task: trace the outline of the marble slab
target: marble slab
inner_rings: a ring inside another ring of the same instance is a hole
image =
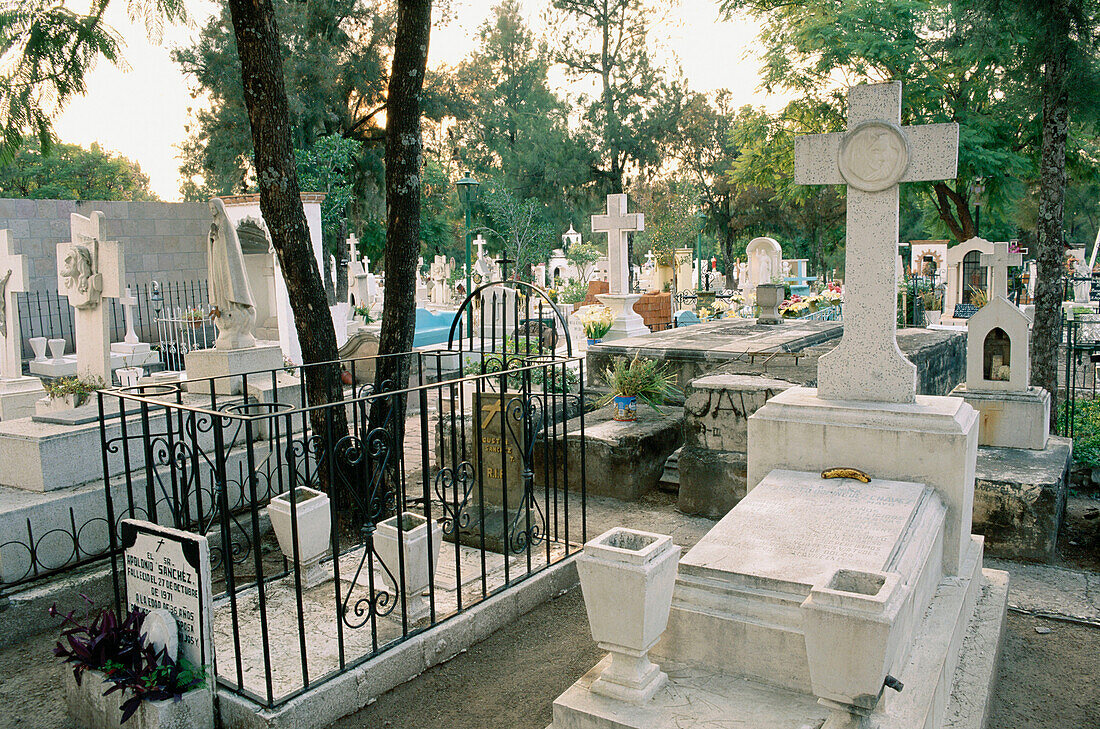
[[[924,484],[876,479],[867,484],[851,479],[823,479],[817,473],[777,470],[768,475],[681,560],[681,571],[718,577],[732,573],[809,586],[823,582],[838,568],[868,571],[889,571],[918,509],[931,492]]]

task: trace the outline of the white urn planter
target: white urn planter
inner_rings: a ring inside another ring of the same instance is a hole
[[[759,284],[756,289],[756,303],[759,309],[759,314],[757,320],[757,324],[782,324],[783,320],[778,310],[783,301],[785,286],[773,284]]]
[[[666,629],[681,549],[668,536],[619,527],[610,530],[587,543],[576,561],[592,635],[599,646],[611,653],[611,661],[591,687],[593,692],[625,701],[639,703],[647,701],[667,683],[667,675],[648,659],[648,652],[658,641]]]
[[[292,527],[292,508],[297,524],[297,559],[300,570],[303,589],[311,588],[332,577],[320,564],[330,548],[331,525],[330,516],[330,498],[323,493],[305,486],[299,486],[294,489],[296,503],[292,504],[290,490],[271,499],[266,509],[281,550],[286,558],[292,562],[295,560],[295,533]]]
[[[888,674],[897,667],[905,625],[899,617],[909,592],[897,573],[868,572],[842,569],[836,571],[824,585],[814,587],[800,607],[812,690],[822,704],[831,707],[838,716],[835,725],[845,726],[874,711],[886,686],[901,691],[902,685]]]
[[[383,580],[396,595],[403,587],[405,592],[405,609],[410,620],[418,620],[427,615],[431,606],[423,594],[430,587],[432,575],[429,571],[428,557],[430,550],[432,571],[437,567],[442,538],[442,529],[440,524],[413,512],[403,512],[377,524],[374,539],[375,552],[389,570],[381,569]],[[403,585],[393,584],[401,572],[399,546],[403,542],[404,575],[401,579]]]
[[[120,387],[132,387],[137,386],[144,373],[142,367],[127,367],[114,370],[118,379]]]
[[[128,692],[117,691],[107,696],[103,695],[112,685],[100,671],[88,670],[83,672],[80,684],[76,682],[73,672],[66,667],[63,671],[64,690],[68,712],[74,723],[86,729],[214,729],[213,695],[208,687],[198,688],[183,694],[178,702],[171,699],[156,701],[143,701],[138,709],[125,723],[121,723],[121,705],[131,697]]]

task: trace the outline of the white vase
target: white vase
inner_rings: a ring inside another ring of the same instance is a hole
[[[43,337],[31,337],[29,340],[34,356],[34,361],[39,362],[46,362],[47,338]]]
[[[287,559],[294,563],[295,557],[295,535],[297,544],[297,558],[303,589],[311,588],[332,577],[321,565],[321,560],[329,552],[331,532],[330,499],[324,493],[305,486],[298,486],[295,490],[298,502],[292,505],[289,491],[272,498],[268,504],[267,511],[281,550]],[[292,510],[297,529],[295,534],[292,519]]]
[[[610,530],[587,543],[577,559],[579,576],[593,638],[601,648],[610,652],[611,661],[591,687],[593,692],[628,702],[640,703],[647,701],[667,683],[667,675],[649,660],[648,652],[658,641],[666,629],[681,549],[668,536],[619,527]]]
[[[63,339],[57,338],[59,339],[50,339],[47,341],[52,360],[60,360],[64,355],[66,345],[66,341]]]
[[[138,385],[140,379],[144,373],[143,369],[139,367],[129,367],[116,369],[115,373],[118,378],[121,387],[132,387]]]
[[[439,524],[413,512],[403,512],[377,524],[374,539],[375,552],[389,570],[381,570],[384,581],[395,594],[405,590],[405,610],[410,620],[418,620],[428,613],[429,605],[423,595],[431,583],[432,574],[429,570],[428,560],[430,551],[432,572],[436,569],[442,538],[442,530]],[[399,553],[399,544],[403,544],[403,553]],[[402,584],[395,584],[395,578],[401,579]],[[402,557],[404,567],[402,579],[401,561]],[[398,528],[399,515],[401,519],[400,532]]]

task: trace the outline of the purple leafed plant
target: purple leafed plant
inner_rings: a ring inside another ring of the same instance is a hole
[[[127,721],[146,700],[153,701],[169,699],[179,701],[186,692],[204,685],[205,677],[203,669],[192,665],[184,659],[175,662],[164,652],[144,643],[141,637],[141,628],[146,612],[135,606],[120,623],[112,609],[89,610],[83,622],[74,617],[76,610],[63,615],[54,605],[48,610],[51,616],[63,618],[61,637],[53,651],[54,655],[73,665],[74,679],[80,684],[83,672],[89,669],[101,671],[112,685],[104,695],[120,691],[132,693],[121,705],[121,722]],[[91,600],[82,595],[91,607]]]

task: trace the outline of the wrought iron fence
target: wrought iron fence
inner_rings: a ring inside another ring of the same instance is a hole
[[[1073,318],[1063,320],[1062,354],[1064,358],[1063,368],[1059,375],[1058,392],[1052,394],[1054,401],[1053,405],[1057,410],[1057,433],[1065,437],[1073,437],[1077,418],[1079,400],[1093,400],[1097,398],[1097,370],[1100,366],[1100,314],[1075,314]]]
[[[135,516],[209,537],[215,586],[216,681],[266,706],[276,706],[571,555],[586,540],[583,402],[583,360],[515,349],[475,353],[452,350],[399,356],[415,358],[416,382],[407,387],[369,381],[373,362],[344,362],[347,378],[356,383],[344,401],[305,408],[302,380],[287,388],[282,370],[208,381],[209,394],[194,395],[177,386],[147,386],[100,393],[101,408],[111,399],[139,414],[113,438],[102,428],[107,525]],[[124,603],[117,527],[109,533],[117,601]],[[408,418],[395,418],[403,402],[409,406]],[[121,458],[120,474],[108,461]],[[470,366],[485,373],[460,374]]]
[[[130,287],[138,303],[133,307],[134,328],[142,342],[154,343],[158,342],[159,333],[156,321],[161,311],[167,312],[206,308],[208,300],[207,282],[202,280],[159,283],[155,282],[134,284]],[[75,351],[74,312],[66,297],[55,291],[37,291],[16,293],[16,304],[21,327],[23,360],[34,357],[28,340],[34,337],[44,337],[48,339],[66,339],[66,351]],[[123,341],[126,331],[122,308],[117,299],[106,299],[110,312],[112,341]]]

